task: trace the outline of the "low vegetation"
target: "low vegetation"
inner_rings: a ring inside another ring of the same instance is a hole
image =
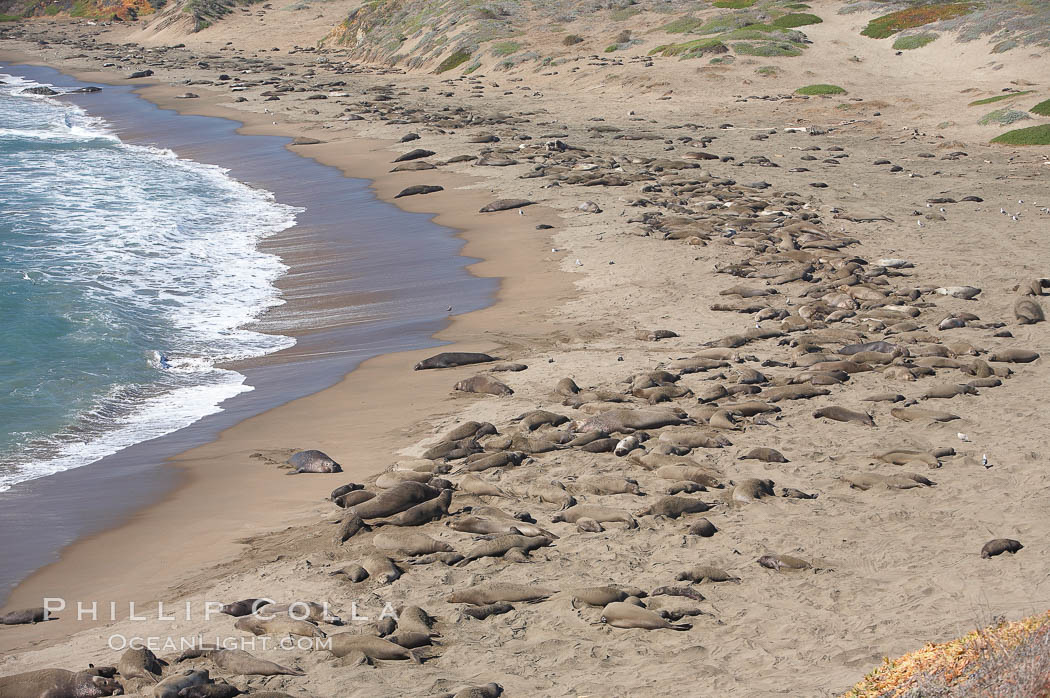
[[[1050,116],[1050,99],[1044,101],[1037,104],[1030,109],[1030,112],[1042,116]]]
[[[1004,93],[1004,94],[978,100],[972,102],[967,106],[978,106],[993,103],[1012,98],[1033,93],[1033,90],[1026,90],[1028,91]]]
[[[772,24],[777,27],[784,28],[791,28],[822,23],[823,21],[820,17],[812,14],[804,13],[790,13],[773,20]]]
[[[9,14],[0,14],[0,22],[12,22],[19,21],[23,17]]]
[[[938,38],[938,34],[928,33],[923,33],[900,37],[894,41],[893,49],[898,50],[912,50],[921,48],[933,42]]]
[[[464,63],[471,58],[471,53],[459,50],[453,53],[446,58],[439,64],[434,72],[439,74],[455,68]]]
[[[883,39],[905,30],[925,26],[932,23],[955,18],[969,13],[974,9],[974,5],[970,3],[944,3],[920,5],[902,10],[871,20],[861,34],[870,38]]]
[[[840,86],[828,84],[814,84],[801,87],[795,90],[795,94],[810,96],[832,95],[847,94],[846,90]]]
[[[1037,145],[1050,145],[1050,123],[1036,126],[1013,130],[1000,135],[990,141],[994,143],[1008,145],[1026,146]],[[1046,693],[1038,694],[1033,693],[1028,695],[1039,696],[1047,695]],[[1050,657],[1050,646],[1045,650]],[[1050,676],[1050,672],[1045,675]]]
[[[648,55],[660,55],[666,57],[694,58],[706,55],[711,55],[729,52],[727,47],[719,38],[705,38],[674,44],[661,45],[651,50]]]
[[[742,9],[750,7],[755,4],[756,0],[714,0],[713,4],[715,7],[731,9]]]
[[[846,694],[842,698],[976,698],[984,696],[1042,698],[1050,695],[1050,611],[1014,622],[1000,621],[987,628],[976,630],[959,639],[939,644],[928,644],[921,649],[894,660],[887,659]],[[1050,125],[1045,135],[1050,143]]]
[[[978,120],[978,125],[1009,125],[1019,121],[1032,119],[1026,112],[1010,109],[1005,107],[993,111],[985,115]]]

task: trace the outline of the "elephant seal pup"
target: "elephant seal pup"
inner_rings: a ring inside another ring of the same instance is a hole
[[[701,518],[692,524],[686,532],[692,535],[697,535],[703,537],[712,537],[719,530],[707,518]]]
[[[373,521],[371,525],[377,527],[388,525],[404,527],[420,526],[448,515],[448,511],[452,498],[452,489],[444,489],[438,496],[411,507],[391,517]]]
[[[459,604],[484,605],[502,602],[535,602],[544,600],[556,592],[533,584],[521,584],[501,582],[483,584],[453,592],[446,599],[447,603]]]
[[[629,433],[642,429],[655,429],[665,426],[685,424],[695,424],[694,420],[685,415],[681,410],[657,408],[649,409],[616,409],[607,411],[574,425],[574,432],[586,432],[601,431],[607,433]]]
[[[334,489],[329,496],[329,500],[335,500],[353,491],[362,490],[365,485],[351,482]]]
[[[410,660],[416,663],[422,663],[422,659],[414,652],[386,639],[368,635],[361,635],[354,633],[341,633],[332,636],[329,651],[336,657],[344,657],[355,651],[360,652],[370,659],[375,660]]]
[[[1025,547],[1017,540],[1005,538],[999,539],[994,539],[988,542],[982,547],[981,556],[984,559],[988,559],[1006,552],[1013,554]]]
[[[89,671],[74,672],[58,668],[32,671],[4,677],[0,677],[0,696],[7,698],[92,698],[104,696],[123,695],[123,689],[120,683],[114,679],[99,676]]]
[[[634,517],[625,511],[598,505],[577,504],[569,507],[551,517],[552,522],[560,522],[575,523],[582,518],[590,519],[599,523],[622,522],[630,529],[637,528],[637,523]]]
[[[336,462],[324,453],[318,450],[307,450],[293,454],[286,463],[294,468],[293,472],[288,474],[311,473],[337,473],[342,472],[341,466]]]
[[[472,606],[462,609],[461,614],[479,620],[483,620],[491,616],[505,614],[515,609],[510,603],[504,602],[498,602],[496,603],[488,604],[477,606]]]
[[[762,566],[776,571],[787,570],[800,570],[811,569],[812,565],[808,562],[799,558],[787,555],[766,555],[759,558],[757,562]]]
[[[717,567],[705,565],[698,565],[680,573],[676,577],[676,581],[689,581],[695,583],[700,583],[705,581],[712,582],[739,582],[740,578],[731,575],[723,569]]]
[[[609,586],[600,586],[598,587],[588,587],[576,589],[572,593],[571,603],[574,608],[578,608],[578,602],[593,607],[604,607],[609,604],[615,602],[622,602],[629,596],[627,592],[618,588]]]
[[[239,618],[234,627],[239,630],[251,633],[256,636],[269,634],[284,635],[293,635],[305,637],[317,637],[322,638],[326,637],[325,633],[310,621],[294,619],[288,616],[276,616],[265,620],[254,615]]]
[[[743,455],[739,456],[739,460],[746,460],[751,459],[769,463],[785,463],[790,462],[780,452],[774,449],[762,447],[764,448],[755,448]]]
[[[0,615],[0,624],[4,625],[33,624],[49,620],[53,620],[48,610],[42,607],[38,607],[13,611]]]
[[[1015,302],[1013,309],[1015,317],[1020,324],[1034,324],[1045,320],[1045,316],[1042,308],[1039,303],[1030,298],[1022,297]]]
[[[871,416],[865,413],[851,410],[838,406],[831,406],[818,409],[813,412],[813,418],[825,418],[841,422],[850,422],[860,424],[867,426],[876,426]]]
[[[340,618],[328,612],[328,605],[314,602],[297,601],[289,604],[282,604],[270,603],[260,608],[257,613],[264,616],[281,614],[317,623],[323,622],[337,624],[342,622]]]
[[[192,687],[211,683],[208,670],[187,669],[166,678],[156,685],[153,692],[154,698],[178,698],[182,690]]]
[[[117,666],[117,671],[123,680],[128,680],[138,678],[149,680],[155,683],[159,681],[163,671],[164,662],[158,659],[152,651],[146,648],[130,648],[122,654]]]
[[[456,391],[471,393],[488,394],[502,397],[512,395],[514,392],[510,387],[498,380],[488,375],[480,374],[457,382],[452,388]]]
[[[178,694],[178,698],[231,698],[244,694],[241,690],[235,686],[224,681],[214,682],[216,683],[203,684],[182,689]]]
[[[818,498],[818,494],[809,494],[795,488],[784,487],[781,491],[781,497],[785,498],[802,499],[814,499]]]
[[[273,600],[264,598],[249,598],[226,604],[221,607],[220,612],[231,616],[238,617],[253,614],[260,608],[267,604],[274,603]]]
[[[543,426],[559,426],[570,421],[568,417],[544,410],[536,410],[522,414],[510,421],[514,422],[519,422],[521,427],[528,431],[533,431]]]
[[[688,630],[692,627],[689,623],[672,624],[655,612],[624,602],[614,602],[605,606],[602,612],[601,622],[616,628],[653,630],[660,629],[670,629],[682,631]]]
[[[767,479],[748,478],[736,484],[734,488],[728,492],[730,503],[737,504],[744,504],[752,502],[768,496],[771,497],[775,496],[774,485],[774,481]]]
[[[286,667],[270,661],[258,658],[243,650],[235,649],[219,649],[207,653],[207,657],[218,667],[233,675],[252,675],[269,676],[284,675],[299,676],[306,675],[304,671],[294,668]]]
[[[350,508],[347,513],[342,519],[339,530],[336,536],[336,543],[340,545],[360,532],[365,531],[369,531],[372,529]]]
[[[662,497],[652,505],[635,513],[635,516],[664,516],[672,519],[676,519],[683,514],[702,513],[711,509],[712,505],[697,499],[673,495]]]
[[[495,538],[481,542],[465,554],[463,560],[457,563],[457,567],[465,566],[483,557],[501,557],[514,550],[526,553],[539,548],[548,546],[553,543],[553,539],[545,536],[525,536],[511,533],[499,535]]]
[[[332,500],[334,504],[339,507],[345,509],[352,507],[374,498],[377,493],[362,489],[349,492]]]
[[[437,698],[499,698],[503,691],[502,685],[495,683],[490,683],[480,686],[469,686],[461,688],[454,692],[448,692],[438,695]]]
[[[414,370],[420,370],[446,368],[481,363],[492,362],[500,360],[485,353],[459,352],[443,352],[423,360],[419,362],[414,366]]]
[[[416,505],[437,497],[442,491],[422,483],[406,481],[380,493],[374,498],[346,510],[354,513],[362,519],[373,519],[389,517],[407,510]]]

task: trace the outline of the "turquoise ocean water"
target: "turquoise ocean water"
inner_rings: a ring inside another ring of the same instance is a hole
[[[123,143],[102,121],[58,97],[25,94],[35,83],[0,73],[0,339],[0,491],[20,482],[85,465],[130,445],[172,432],[219,410],[221,401],[247,390],[242,374],[218,367],[221,363],[269,354],[294,344],[292,338],[253,331],[249,324],[264,311],[282,302],[273,282],[286,270],[279,257],[258,250],[259,240],[294,225],[297,209],[275,202],[270,194],[234,181],[222,169],[178,158],[172,151]]]

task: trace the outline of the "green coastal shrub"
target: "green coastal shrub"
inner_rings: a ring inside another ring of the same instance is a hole
[[[501,57],[512,55],[521,49],[521,44],[513,41],[506,41],[498,43],[493,46],[492,52],[494,56]]]
[[[471,53],[465,51],[459,50],[450,55],[439,64],[434,73],[442,73],[457,67],[471,58]]]
[[[728,9],[742,9],[750,7],[755,4],[756,0],[715,0],[712,4],[716,7]]]
[[[978,100],[972,102],[967,106],[976,106],[994,103],[1000,101],[1014,97],[1030,94],[1035,91],[1031,90],[1026,91],[1006,93],[1004,94]]]
[[[1030,112],[1042,116],[1050,116],[1050,99],[1044,101],[1037,104],[1030,109]]]
[[[811,96],[847,94],[845,89],[839,86],[828,84],[813,84],[796,89],[795,94]]]
[[[716,38],[707,38],[674,44],[661,45],[651,50],[648,55],[661,55],[665,57],[678,56],[683,59],[694,58],[705,55],[729,52],[728,49],[723,42]]]
[[[974,5],[970,3],[941,3],[916,6],[876,18],[870,21],[861,34],[870,38],[883,39],[910,28],[915,28],[936,22],[955,18],[969,13],[974,9]]]
[[[1050,124],[1041,125],[1020,129],[1007,132],[991,140],[991,143],[1026,146],[1031,145],[1050,145]]]
[[[703,25],[703,21],[689,16],[676,19],[662,26],[660,29],[667,33],[688,33]]]
[[[1026,112],[1014,110],[1005,107],[993,111],[980,118],[978,122],[979,125],[1009,125],[1022,120],[1032,119]]]
[[[912,35],[898,38],[893,45],[893,49],[898,50],[912,50],[921,48],[933,42],[938,38],[938,34],[927,33],[922,34]]]
[[[0,22],[14,22],[24,19],[20,16],[8,14],[0,14]]]
[[[740,55],[760,57],[796,57],[802,55],[802,49],[800,45],[784,42],[762,42],[758,43],[737,43],[732,45],[733,51]]]
[[[785,15],[773,20],[772,24],[777,27],[786,28],[791,28],[822,23],[823,20],[818,16],[806,13],[794,13]]]

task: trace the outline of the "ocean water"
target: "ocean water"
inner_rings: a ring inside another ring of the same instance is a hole
[[[0,492],[19,482],[86,465],[131,445],[171,433],[221,409],[220,402],[250,389],[242,375],[221,364],[264,355],[292,346],[293,338],[252,330],[251,323],[265,311],[283,302],[274,283],[286,269],[279,257],[259,250],[259,241],[293,225],[300,210],[274,201],[270,193],[238,183],[221,168],[178,158],[172,151],[122,142],[104,122],[61,98],[23,94],[37,83],[0,73],[0,341]]]

